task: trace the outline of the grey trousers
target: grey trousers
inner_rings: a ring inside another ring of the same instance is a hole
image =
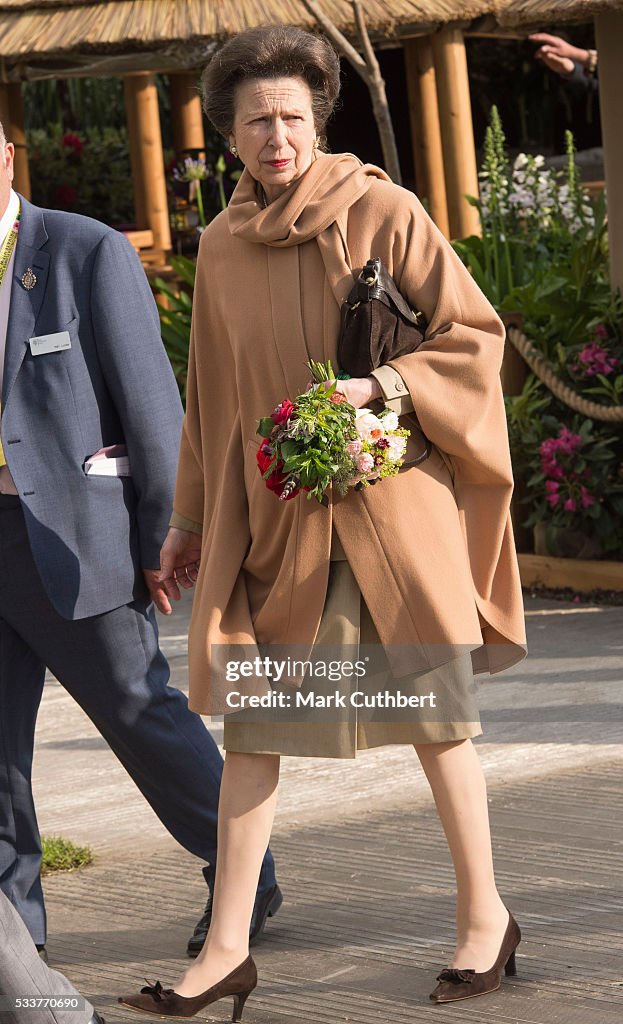
[[[82,1000],[77,991],[64,975],[49,968],[41,959],[25,925],[7,897],[0,890],[0,1001],[0,1021],[4,1024],[87,1024],[94,1012],[91,1004]],[[38,996],[77,997],[82,1008],[74,1010],[44,1009],[8,1009],[4,1000]]]

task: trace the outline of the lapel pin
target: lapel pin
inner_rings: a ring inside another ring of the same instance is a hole
[[[21,278],[21,282],[23,286],[27,290],[32,290],[35,286],[37,282],[37,277],[33,271],[29,266],[24,273]]]

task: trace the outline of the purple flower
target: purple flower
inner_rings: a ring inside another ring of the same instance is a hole
[[[581,504],[583,508],[587,508],[595,504],[595,500],[593,496],[589,493],[586,487],[581,486],[580,490],[581,494]]]
[[[589,377],[599,374],[607,376],[614,372],[619,365],[619,360],[614,356],[609,354],[607,350],[596,342],[584,346],[578,356],[578,361],[570,368],[576,373],[583,373]],[[598,336],[604,337],[603,333]]]

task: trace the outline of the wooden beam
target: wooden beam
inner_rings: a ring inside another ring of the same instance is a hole
[[[596,38],[599,60],[599,102],[601,118],[608,217],[610,265],[610,275],[613,288],[623,290],[623,132],[621,128],[621,93],[623,85],[621,58],[623,51],[623,11],[619,10],[597,15],[595,19]]]
[[[26,138],[24,122],[24,114],[21,83],[0,84],[0,118],[3,124],[7,141],[13,143],[15,149],[14,172],[14,188],[27,199],[31,199],[31,186]]]
[[[452,239],[480,233],[478,211],[467,202],[465,195],[478,196],[479,192],[467,64],[463,32],[461,28],[450,25],[443,28],[433,36],[433,51],[437,85],[450,231]]]
[[[169,75],[171,103],[171,118],[174,148],[177,153],[190,149],[199,150],[205,152],[205,137],[201,104],[201,100],[198,90],[197,76],[193,74],[173,74]]]
[[[431,36],[405,40],[404,49],[412,143],[416,178],[416,190],[419,197],[426,200],[431,217],[447,239],[450,235],[437,90]]]
[[[522,585],[526,587],[541,585],[553,588],[570,588],[576,591],[589,592],[596,589],[623,591],[623,563],[593,560],[573,559],[525,554],[519,553],[518,558]]]
[[[137,227],[150,229],[153,233],[155,249],[167,251],[171,249],[171,240],[158,100],[155,77],[147,72],[125,77],[124,85],[134,192]]]

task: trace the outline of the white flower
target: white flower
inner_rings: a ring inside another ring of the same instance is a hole
[[[399,419],[397,414],[390,410],[381,415],[380,418],[381,423],[385,431],[392,431],[398,429],[399,423]]]
[[[386,449],[387,457],[388,461],[397,461],[401,459],[405,452],[407,439],[399,435],[387,438],[390,447]]]
[[[366,408],[357,409],[355,425],[359,436],[365,441],[374,441],[383,436],[384,430],[383,425],[376,415],[373,414],[370,409]]]

